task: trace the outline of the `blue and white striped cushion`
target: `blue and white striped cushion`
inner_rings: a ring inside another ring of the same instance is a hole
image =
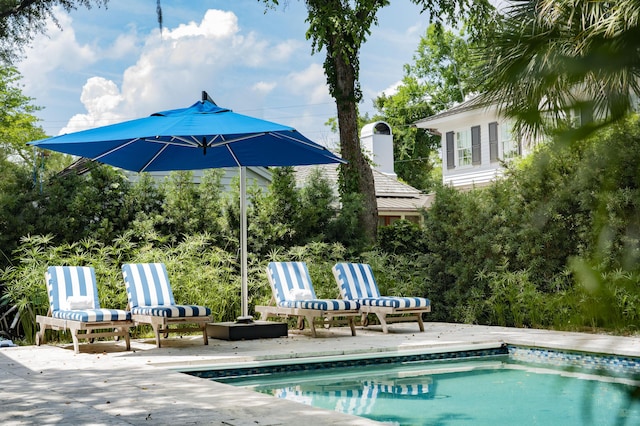
[[[92,300],[92,308],[100,308],[98,297],[94,267],[60,266],[52,266],[46,270],[45,278],[48,290],[49,300],[53,312],[66,309],[67,305],[67,301],[69,297],[83,296]]]
[[[122,267],[123,275],[131,308],[155,306],[170,306],[175,305],[175,302],[165,265],[161,263],[145,263],[143,264],[124,264]]]
[[[355,301],[342,300],[338,299],[312,299],[314,300],[290,301],[284,301],[278,304],[277,306],[304,309],[309,309],[330,311],[341,310],[355,310],[359,309],[359,303]]]
[[[358,299],[377,298],[381,296],[370,265],[358,263],[337,263],[332,269],[341,291],[343,298],[351,300]]]
[[[170,306],[149,306],[132,308],[132,313],[136,315],[146,315],[171,318],[191,317],[200,316],[207,316],[211,314],[210,309],[202,306],[192,305],[174,305]]]
[[[101,309],[99,304],[94,267],[54,266],[50,266],[45,274],[50,303],[52,310],[52,317],[69,320],[85,322],[98,322],[124,320],[131,320],[131,313],[125,310],[109,309]],[[92,309],[67,310],[67,298],[82,296],[92,301]]]
[[[303,262],[272,262],[268,264],[267,271],[268,277],[274,291],[274,297],[278,306],[287,306],[282,304],[295,300],[294,293],[297,291],[303,291],[307,292],[311,295],[310,299],[317,299],[312,285],[311,280],[306,264]]]
[[[385,307],[400,308],[417,308],[430,306],[430,303],[429,299],[417,297],[401,297],[383,296],[385,297],[361,299],[357,299],[359,303],[363,306]]]
[[[410,308],[420,308],[430,306],[430,300],[425,298],[417,297],[405,297],[381,296],[370,265],[358,263],[337,263],[332,269],[343,298],[349,300],[356,300],[363,306],[388,307],[399,309]]]
[[[182,317],[207,316],[211,313],[210,308],[194,305],[176,305],[169,280],[165,265],[161,263],[147,263],[143,264],[123,264],[122,269],[131,311],[135,315],[147,315],[171,318]]]
[[[122,321],[131,319],[131,312],[123,310],[111,309],[86,309],[88,310],[60,311],[52,311],[52,317],[61,319],[86,322]]]

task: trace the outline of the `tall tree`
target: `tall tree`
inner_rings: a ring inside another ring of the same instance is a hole
[[[470,51],[474,43],[466,38],[463,30],[458,34],[437,23],[430,25],[422,38],[413,57],[413,63],[404,65],[405,75],[395,94],[384,94],[376,99],[374,104],[384,120],[393,127],[394,139],[394,154],[396,161],[396,172],[398,176],[413,186],[422,190],[432,190],[435,183],[431,172],[434,166],[431,154],[440,147],[440,139],[411,125],[418,120],[449,108],[453,103],[463,101],[466,95],[482,91],[482,84],[476,73]]]
[[[307,20],[309,27],[306,35],[312,42],[312,53],[317,53],[324,49],[326,54],[324,68],[330,92],[336,102],[338,119],[341,154],[349,163],[341,168],[341,194],[358,193],[362,196],[364,207],[360,215],[360,221],[364,234],[371,240],[375,240],[377,228],[377,209],[372,171],[362,152],[358,135],[358,116],[357,105],[363,99],[359,81],[360,64],[359,60],[360,50],[370,34],[372,26],[377,24],[377,12],[389,4],[389,0],[305,0],[308,13]],[[474,17],[474,22],[480,22],[492,13],[493,8],[487,0],[410,0],[416,4],[421,5],[428,15],[452,23],[461,17],[470,16]],[[273,6],[279,4],[279,0],[259,0],[266,4]]]
[[[106,6],[109,0],[2,0],[0,4],[0,61],[10,65],[17,59],[35,35],[45,31],[47,20],[51,19],[58,26],[54,13],[54,7],[60,7],[67,11],[75,10],[79,7],[90,8],[94,6]]]
[[[487,102],[497,103],[506,115],[514,117],[522,130],[537,134],[562,125],[566,118],[568,110],[592,111],[594,116],[603,120],[597,123],[587,119],[579,130],[585,133],[620,119],[633,107],[634,100],[640,95],[640,0],[622,0],[614,2],[582,0],[527,0],[515,2],[506,12],[504,20],[480,54],[487,59],[484,65],[488,91],[485,98]]]

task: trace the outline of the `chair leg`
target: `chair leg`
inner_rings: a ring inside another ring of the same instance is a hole
[[[424,325],[422,317],[422,314],[418,313],[417,315],[417,319],[420,331],[423,332],[424,332]]]
[[[314,317],[306,317],[310,327],[311,331],[313,337],[316,337],[316,331],[314,321]]]
[[[46,331],[47,327],[44,323],[40,322],[39,324],[38,322],[39,329],[40,330],[36,332],[35,341],[36,346],[40,346],[42,344],[46,343]]]
[[[204,345],[208,345],[208,337],[206,328],[206,324],[202,324],[203,335]]]
[[[156,344],[157,348],[160,348],[161,346],[161,342],[160,338],[161,328],[159,324],[153,324],[153,327],[155,335]]]
[[[351,331],[352,336],[356,336],[356,331],[355,326],[354,317],[350,316],[352,317],[348,317],[349,327],[350,325]]]
[[[377,316],[380,322],[382,327],[383,333],[388,333],[388,326],[386,320],[386,315],[382,313],[376,313]]]
[[[124,328],[125,333],[124,338],[125,338],[126,348],[127,351],[130,351],[131,346],[130,345],[130,333],[128,328]]]
[[[72,339],[73,341],[74,351],[77,355],[79,352],[79,341],[77,333],[78,335],[79,330],[71,330]]]

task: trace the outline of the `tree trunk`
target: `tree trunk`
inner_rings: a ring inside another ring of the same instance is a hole
[[[356,85],[355,76],[355,70],[339,55],[332,57],[327,56],[327,61],[332,61],[336,72],[336,99],[341,151],[341,156],[349,163],[342,166],[342,189],[343,193],[357,192],[363,196],[363,208],[360,215],[360,223],[362,227],[362,231],[370,242],[375,242],[377,231],[377,202],[375,194],[374,180],[371,167],[362,152],[358,131],[358,117],[355,96]]]

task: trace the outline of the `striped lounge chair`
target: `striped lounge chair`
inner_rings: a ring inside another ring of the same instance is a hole
[[[115,309],[104,309],[100,307],[96,282],[95,271],[93,267],[60,266],[52,266],[47,269],[45,277],[49,301],[49,309],[46,316],[36,315],[36,322],[39,326],[39,330],[36,334],[36,346],[45,343],[45,333],[46,329],[59,330],[70,330],[75,353],[79,353],[79,339],[91,340],[106,337],[124,337],[126,344],[126,350],[130,350],[130,341],[129,330],[133,325],[130,311]]]
[[[368,324],[368,314],[375,314],[381,323],[383,332],[388,334],[388,323],[417,321],[421,332],[425,330],[421,314],[431,311],[429,299],[418,297],[403,297],[381,296],[370,265],[357,263],[338,263],[332,268],[334,276],[339,287],[342,297],[346,300],[353,300],[359,302],[364,326]]]
[[[336,318],[346,318],[351,329],[352,336],[356,335],[354,320],[359,314],[359,305],[356,301],[336,299],[317,299],[306,264],[302,262],[270,262],[267,267],[267,275],[272,291],[275,306],[256,306],[255,310],[265,319],[269,317],[298,317],[298,324],[300,329],[304,329],[304,318],[308,322],[312,335],[316,336],[314,321],[317,317],[329,321],[329,324],[334,323]]]
[[[123,277],[126,285],[128,299],[133,321],[136,325],[143,324],[150,324],[153,328],[155,334],[157,347],[161,348],[160,333],[167,337],[168,333],[190,332],[197,331],[202,332],[204,344],[208,345],[208,338],[206,328],[206,324],[211,321],[211,312],[209,308],[195,305],[176,305],[165,265],[161,263],[147,263],[143,264],[126,264],[122,265]],[[169,328],[170,325],[178,325],[174,328]]]

